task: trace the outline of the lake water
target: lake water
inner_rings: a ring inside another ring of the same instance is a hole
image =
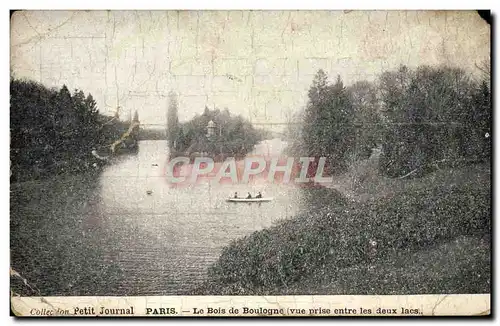
[[[163,174],[167,156],[167,141],[140,141],[138,154],[121,156],[99,175],[82,175],[59,177],[41,182],[29,182],[11,185],[11,265],[44,295],[167,295],[184,294],[204,280],[209,266],[217,260],[222,248],[234,240],[271,225],[278,220],[291,217],[298,211],[301,195],[300,190],[292,186],[259,182],[249,185],[240,184],[216,186],[205,184],[175,188],[168,184]],[[264,196],[275,197],[271,203],[228,203],[224,200],[236,192],[244,194],[262,191]],[[279,154],[285,145],[278,140],[260,143],[252,154]]]

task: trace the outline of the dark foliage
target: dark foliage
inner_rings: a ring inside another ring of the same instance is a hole
[[[96,103],[91,94],[85,95],[83,91],[76,89],[72,95],[65,85],[59,90],[50,89],[37,82],[12,78],[10,84],[10,137],[11,181],[18,181],[41,178],[65,172],[78,172],[94,168],[94,163],[99,164],[104,163],[91,154],[93,150],[110,155],[110,145],[121,138],[128,131],[130,124],[99,114]],[[135,148],[137,144],[137,127],[116,146],[116,152]]]
[[[165,130],[166,129],[156,129],[140,128],[138,138],[140,140],[165,140],[167,137]]]
[[[319,157],[327,157],[331,164],[330,168],[340,172],[345,169],[347,165],[347,156],[355,141],[356,135],[354,127],[354,110],[349,95],[339,75],[336,81],[333,85],[329,84],[326,74],[320,69],[315,77],[312,85],[308,93],[309,101],[305,112],[303,129],[301,141],[306,145],[307,153],[303,153],[302,156]]]
[[[490,127],[491,111],[490,91],[487,80],[478,83],[470,79],[463,70],[443,67],[437,68],[422,66],[413,71],[403,65],[398,71],[383,73],[380,79],[381,106],[383,111],[384,129],[382,144],[383,148],[380,163],[380,171],[388,176],[397,177],[416,171],[421,175],[438,167],[462,165],[489,160],[491,155],[491,131]]]
[[[240,116],[232,116],[227,108],[222,111],[218,109],[210,110],[206,106],[203,115],[197,115],[190,121],[180,124],[177,129],[179,134],[175,136],[176,142],[176,152],[182,155],[190,155],[194,153],[207,153],[213,156],[243,156],[252,150],[257,143],[263,139],[264,133],[254,128],[250,122]],[[208,130],[209,122],[213,121],[213,127],[211,131]]]
[[[399,253],[431,248],[437,244],[446,242],[461,236],[481,237],[490,234],[490,190],[477,184],[472,184],[464,187],[452,186],[441,186],[425,190],[408,191],[387,199],[361,204],[342,204],[343,201],[332,198],[328,206],[284,222],[275,227],[256,232],[249,236],[234,242],[223,250],[220,258],[210,271],[208,283],[200,290],[207,293],[257,295],[282,291],[308,279],[311,275],[320,272],[336,279],[337,272],[355,266],[366,266],[379,261],[394,262]],[[450,288],[442,287],[432,287],[433,291],[447,292]],[[380,284],[374,291],[384,294],[384,285]],[[458,282],[464,282],[460,276],[456,276]],[[351,289],[357,287],[351,284]],[[377,245],[372,246],[373,240]]]
[[[471,168],[473,164],[487,166],[491,156],[491,96],[488,77],[477,83],[460,69],[422,66],[413,71],[403,66],[397,71],[383,73],[377,83],[359,82],[345,89],[340,78],[331,86],[324,72],[320,70],[313,80],[306,109],[296,116],[302,123],[301,129],[294,126],[287,131],[292,137],[288,151],[297,156],[327,156],[338,171],[360,159],[370,157],[373,147],[382,147],[378,168],[382,175],[393,177],[420,176],[421,186],[411,187],[408,179],[399,180],[404,183],[399,192],[389,193],[370,201],[348,201],[328,189],[306,189],[305,208],[294,218],[231,243],[210,270],[208,281],[194,294],[244,295],[334,293],[367,294],[489,292],[490,275],[487,240],[491,232],[491,190],[488,184],[469,175],[460,176],[454,172]],[[452,256],[429,273],[404,271],[414,255],[432,270],[432,260],[440,259],[443,253]],[[425,175],[439,169],[452,176],[445,182],[435,182],[438,173]],[[321,290],[314,281],[322,281],[329,289]],[[456,270],[438,269],[448,265]],[[479,246],[477,252],[470,252],[475,245]],[[396,277],[402,282],[390,284]],[[467,182],[459,182],[464,176]]]
[[[326,75],[322,70],[318,71],[308,92],[309,101],[303,113],[295,117],[302,122],[302,127],[293,126],[289,128],[288,133],[291,137],[288,151],[295,156],[326,156],[331,165],[329,171],[341,172],[356,160],[369,158],[374,147],[381,147],[380,172],[391,177],[399,177],[413,172],[415,177],[445,166],[454,166],[489,161],[491,154],[491,98],[489,74],[484,73],[480,83],[474,80],[459,68],[421,66],[413,70],[401,65],[400,70],[384,72],[376,83],[361,81],[345,88],[339,76],[334,84],[330,84]]]

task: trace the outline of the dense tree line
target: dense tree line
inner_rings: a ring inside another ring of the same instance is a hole
[[[141,128],[143,127],[141,127],[139,131],[138,140],[165,140],[167,137],[165,129]]]
[[[213,155],[232,156],[242,156],[253,150],[254,146],[263,138],[260,132],[254,128],[252,124],[241,116],[231,116],[229,110],[225,109],[221,111],[218,109],[211,110],[205,107],[204,113],[200,115],[196,115],[193,119],[180,125],[179,129],[178,146],[178,151],[191,153],[196,152],[207,152]],[[213,135],[209,137],[207,128],[210,121],[213,121]]]
[[[329,83],[327,75],[320,69],[316,75],[308,92],[308,102],[306,108],[294,117],[302,122],[301,126],[292,125],[288,130],[290,141],[289,151],[294,155],[301,156],[327,157],[331,163],[329,167],[331,172],[343,172],[348,165],[356,160],[369,157],[374,147],[382,147],[379,170],[384,174],[393,177],[403,176],[409,173],[423,174],[435,168],[488,160],[491,155],[491,100],[489,74],[478,81],[471,78],[464,70],[456,68],[422,66],[412,70],[402,65],[399,69],[382,73],[376,82],[360,81],[348,87],[344,86],[339,76],[334,83]]]
[[[344,86],[342,79],[338,76],[333,84],[329,83],[327,75],[323,70],[319,70],[308,92],[308,102],[304,111],[296,113],[293,118],[294,122],[302,120],[301,124],[292,123],[287,131],[289,139],[289,153],[296,156],[326,157],[329,164],[327,168],[332,172],[340,172],[344,171],[352,159],[364,158],[370,155],[371,149],[375,147],[380,136],[379,117],[379,105],[375,86],[371,83],[364,81],[360,81],[349,87]]]
[[[487,160],[491,157],[491,139],[490,134],[491,108],[489,80],[474,81],[462,69],[445,67],[434,67],[422,66],[412,70],[402,65],[399,70],[382,74],[379,80],[383,125],[382,154],[380,162],[380,169],[382,173],[395,177],[415,172],[424,173],[441,166],[453,166]]]
[[[39,83],[33,81],[11,78],[10,87],[10,137],[11,181],[17,181],[42,178],[48,176],[65,172],[76,172],[94,168],[98,164],[104,163],[93,154],[107,155],[124,151],[135,149],[137,145],[138,117],[136,112],[133,123],[120,121],[117,116],[113,118],[100,114],[96,103],[91,94],[86,95],[82,90],[75,90],[72,95],[64,84],[60,89],[50,89]]]
[[[202,115],[198,114],[192,119],[183,123],[178,123],[177,112],[178,107],[175,96],[171,95],[169,103],[168,119],[167,124],[167,134],[169,142],[169,147],[172,155],[191,155],[197,153],[205,153],[215,157],[242,156],[253,150],[254,146],[269,134],[264,131],[255,129],[249,121],[238,115],[232,116],[226,107],[224,110],[216,109],[211,110],[206,106]],[[209,134],[209,124],[211,120],[213,123],[212,134]]]

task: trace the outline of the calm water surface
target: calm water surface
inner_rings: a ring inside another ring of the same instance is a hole
[[[278,220],[288,218],[297,212],[301,191],[291,186],[258,182],[251,185],[235,185],[209,186],[205,184],[180,188],[172,188],[162,175],[167,158],[167,143],[163,141],[141,141],[138,154],[123,156],[97,176],[83,175],[62,177],[42,182],[28,182],[11,186],[11,265],[39,289],[42,295],[166,295],[186,293],[204,279],[209,266],[217,259],[222,248],[232,240],[246,236],[257,230],[270,226]],[[236,191],[241,194],[261,192],[266,196],[275,197],[273,202],[259,204],[242,204],[228,203],[224,200]],[[278,140],[262,142],[252,154],[279,154],[284,145]]]

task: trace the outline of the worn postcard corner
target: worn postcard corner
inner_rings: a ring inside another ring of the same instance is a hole
[[[163,317],[398,316],[467,316],[491,314],[491,97],[490,16],[488,11],[327,11],[108,10],[104,11],[19,10],[11,12],[10,77],[10,293],[12,315],[26,317],[123,317],[140,316]]]

